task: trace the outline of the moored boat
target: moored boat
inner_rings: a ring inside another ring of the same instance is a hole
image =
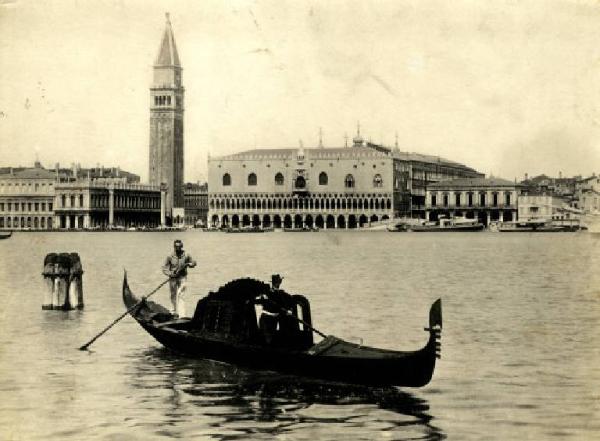
[[[12,231],[8,231],[10,232],[0,232],[0,240],[3,239],[7,239],[11,237],[12,235]]]
[[[400,222],[387,226],[387,231],[392,232],[406,232],[410,231],[410,227],[412,227],[407,223],[403,222]]]
[[[283,230],[285,232],[318,232],[319,230],[319,228],[315,227],[311,227],[305,226],[301,228],[290,228],[284,227]]]
[[[469,219],[461,217],[457,217],[453,218],[440,218],[437,223],[427,223],[419,225],[414,225],[410,227],[411,231],[416,232],[463,232],[480,231],[484,229],[484,225],[475,219]]]
[[[397,351],[364,346],[348,342],[334,336],[327,336],[316,345],[313,340],[313,331],[323,335],[312,327],[309,301],[303,296],[277,291],[287,313],[282,315],[276,332],[265,332],[262,316],[257,318],[256,309],[268,302],[275,304],[270,298],[273,292],[269,284],[253,279],[237,279],[228,283],[199,301],[193,317],[176,319],[167,309],[152,301],[137,298],[131,291],[125,275],[122,293],[124,302],[137,322],[160,343],[177,353],[190,357],[214,360],[253,369],[266,370],[339,382],[376,386],[389,385],[412,387],[424,387],[431,379],[441,350],[440,341],[442,325],[441,300],[434,301],[429,314],[428,341],[421,349],[414,351]]]
[[[573,232],[581,230],[579,223],[564,223],[555,223],[548,219],[528,219],[530,220],[519,221],[499,222],[497,226],[497,232],[528,232],[532,233],[537,232],[541,233],[544,232],[548,233],[563,232]]]
[[[266,228],[247,226],[249,227],[231,227],[224,230],[228,233],[261,233],[273,231],[273,229],[271,228]]]

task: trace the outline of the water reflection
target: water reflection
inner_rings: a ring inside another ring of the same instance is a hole
[[[364,428],[365,436],[372,437],[374,430],[387,431],[392,439],[401,433],[403,438],[437,440],[446,438],[441,429],[433,425],[428,402],[424,399],[394,387],[375,388],[327,382],[274,373],[244,370],[230,365],[204,360],[194,360],[180,357],[163,348],[155,348],[131,353],[132,366],[131,377],[133,387],[144,391],[143,396],[148,399],[148,390],[154,390],[151,395],[161,400],[162,409],[168,408],[163,423],[177,428],[188,419],[201,420],[206,424],[199,433],[217,439],[244,439],[277,435],[286,440],[285,434],[299,428],[307,428],[321,439],[340,436],[361,439],[360,432]],[[163,424],[160,432],[165,433]]]

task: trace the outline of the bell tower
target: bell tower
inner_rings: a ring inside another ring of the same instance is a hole
[[[183,207],[184,149],[183,126],[184,102],[184,89],[182,85],[182,71],[169,16],[167,12],[165,28],[158,54],[153,67],[153,82],[150,88],[150,125],[149,148],[149,178],[150,184],[158,185],[166,184],[167,188],[165,205],[167,216],[171,218],[173,207]]]

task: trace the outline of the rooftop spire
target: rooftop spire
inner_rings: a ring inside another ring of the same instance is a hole
[[[155,66],[180,66],[180,62],[170,21],[170,15],[167,11],[166,15],[166,24],[159,52],[155,62]]]
[[[323,128],[319,127],[319,148],[323,148],[322,133],[322,129]]]
[[[356,147],[358,146],[362,146],[364,141],[360,133],[360,123],[361,122],[357,121],[357,133],[355,137],[353,139],[353,146]]]

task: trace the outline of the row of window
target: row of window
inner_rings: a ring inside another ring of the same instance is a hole
[[[0,228],[52,228],[52,217],[33,217],[35,218],[27,217],[9,217],[5,218],[0,216]]]
[[[347,188],[355,188],[355,180],[352,174],[347,174],[344,180],[344,186]],[[383,180],[380,174],[375,174],[373,178],[373,187],[378,188],[383,187]],[[302,176],[297,176],[294,183],[296,188],[305,188],[306,184],[306,179]],[[257,186],[257,175],[254,173],[250,173],[247,178],[247,186]],[[324,172],[319,173],[318,182],[320,186],[328,185],[328,175]],[[232,182],[231,174],[225,173],[222,178],[222,186],[231,186]],[[275,185],[280,186],[284,186],[284,177],[282,173],[277,173],[274,178]]]
[[[471,207],[474,205],[474,196],[472,192],[467,194],[466,206]],[[487,195],[484,193],[479,193],[479,206],[485,206],[487,199]],[[454,206],[461,206],[462,201],[461,194],[458,193],[454,195]],[[498,206],[499,200],[499,196],[497,193],[493,193],[492,198],[492,206]],[[442,197],[442,206],[449,206],[449,199],[450,199],[448,194],[444,194]],[[504,200],[505,205],[511,205],[511,194],[506,192]],[[434,193],[431,196],[431,206],[437,206],[437,197]]]
[[[14,187],[15,189],[23,187],[29,190],[38,191],[42,187],[46,188],[46,183],[42,182],[42,183],[23,182],[23,183],[16,182],[12,183],[12,182],[0,183],[0,192],[4,192],[5,188],[8,192]],[[52,187],[53,183],[47,183],[48,187]]]
[[[255,209],[278,210],[296,209],[319,210],[323,209],[326,210],[346,209],[359,210],[367,209],[374,210],[390,210],[392,207],[392,202],[390,198],[372,199],[360,199],[352,198],[330,199],[295,198],[287,199],[269,199],[265,200],[247,199],[211,199],[210,204],[211,209],[251,210]]]
[[[164,96],[154,96],[154,105],[157,106],[170,106],[172,102],[172,97],[168,95]],[[181,97],[177,96],[175,98],[175,102],[178,108],[180,105],[180,98]]]
[[[54,205],[51,203],[46,204],[45,202],[34,202],[36,203],[30,202],[27,203],[23,202],[9,202],[5,203],[0,203],[0,212],[12,212],[10,211],[19,212],[40,212],[52,211]]]
[[[114,196],[115,208],[160,208],[160,199],[157,197],[138,197],[118,196]],[[103,195],[91,195],[91,208],[109,208],[109,196]],[[82,208],[84,207],[84,197],[81,193],[80,195],[70,195],[69,198],[70,205],[68,207],[75,208],[77,207]],[[67,195],[61,195],[60,199],[62,208],[67,208]],[[75,205],[77,201],[79,205]]]
[[[71,195],[69,199],[70,199],[70,207],[75,207],[76,205],[76,200],[80,201],[79,202],[79,207],[83,207],[84,205],[84,196],[80,194],[77,198],[75,195]],[[62,196],[61,194],[61,207],[67,207],[66,203],[67,199],[67,196],[63,194]]]

